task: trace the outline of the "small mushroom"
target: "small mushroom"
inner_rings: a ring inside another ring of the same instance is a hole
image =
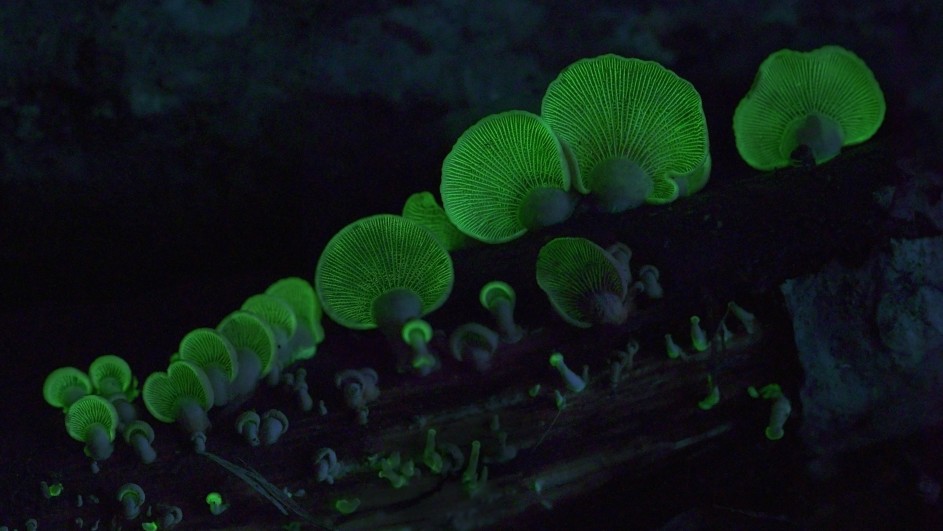
[[[113,453],[113,442],[116,435],[118,420],[118,415],[113,405],[106,399],[97,395],[86,395],[73,403],[66,414],[65,423],[68,434],[74,439],[85,443],[85,453],[96,462],[107,459]]]
[[[413,369],[419,374],[424,376],[439,366],[439,361],[436,356],[431,353],[428,346],[434,335],[432,327],[426,320],[418,319],[412,319],[403,324],[400,335],[405,344],[409,346],[413,354],[411,364]]]
[[[615,260],[618,266],[620,273],[623,275],[626,285],[632,284],[632,275],[630,267],[630,263],[632,255],[631,249],[625,244],[621,242],[616,242],[605,249]]]
[[[46,402],[54,407],[67,411],[70,406],[81,397],[92,393],[93,387],[91,380],[85,372],[73,367],[60,367],[49,374],[44,381],[43,390],[43,395]]]
[[[156,523],[159,525],[158,529],[169,529],[182,521],[183,517],[182,511],[179,507],[170,505],[159,504],[154,514]]]
[[[558,352],[554,352],[549,358],[549,362],[560,374],[567,388],[574,393],[579,393],[587,386],[585,379],[578,375],[567,367],[562,354]]]
[[[205,439],[201,437],[211,426],[207,413],[214,403],[213,387],[209,379],[201,368],[194,363],[186,360],[178,360],[171,363],[166,372],[156,372],[149,375],[144,384],[142,392],[145,405],[153,417],[162,422],[170,423],[177,422],[196,444]]]
[[[659,282],[660,272],[655,266],[647,264],[640,267],[639,272],[640,281],[644,287],[644,292],[649,298],[658,299],[663,297],[663,290]]]
[[[214,516],[218,516],[227,510],[231,506],[225,502],[222,496],[219,492],[214,491],[207,494],[205,500],[211,512]]]
[[[262,415],[262,419],[260,427],[260,433],[262,441],[265,445],[269,445],[273,444],[287,431],[289,423],[287,417],[280,411],[275,409],[271,409]]]
[[[144,464],[151,464],[156,458],[156,453],[152,445],[155,437],[154,430],[147,422],[140,420],[136,420],[129,423],[123,430],[122,435],[127,444],[129,444]]]
[[[503,341],[507,343],[517,343],[524,335],[524,330],[514,321],[514,310],[516,302],[516,294],[513,288],[504,281],[494,280],[484,284],[479,293],[479,300],[483,307],[491,313],[496,322]]]
[[[335,480],[335,476],[340,470],[335,452],[330,448],[321,448],[315,453],[314,460],[314,464],[316,472],[316,477],[318,482],[326,482],[333,485]]]
[[[124,516],[128,520],[132,520],[138,517],[145,500],[145,494],[142,488],[138,485],[134,483],[127,483],[118,488],[117,499],[121,505]]]
[[[296,397],[297,402],[300,408],[304,411],[310,411],[314,408],[314,403],[308,389],[308,385],[306,381],[306,370],[303,368],[299,368],[291,379],[292,383],[291,385]]]
[[[792,408],[790,401],[783,393],[773,401],[771,408],[769,421],[768,425],[765,429],[765,435],[769,440],[773,441],[781,439],[784,435],[784,431],[783,427],[790,416]]]
[[[253,410],[248,410],[239,415],[236,421],[236,431],[252,446],[258,446],[262,443],[259,438],[259,427],[261,423],[261,417]]]
[[[260,380],[268,375],[277,359],[277,347],[275,334],[270,325],[254,313],[243,310],[237,310],[224,318],[217,326],[217,331],[230,342],[236,351],[238,371],[229,388],[230,399],[250,395]]]
[[[498,345],[499,335],[492,330],[478,323],[471,322],[462,325],[455,329],[450,337],[449,344],[452,356],[461,362],[466,354],[471,358],[478,372],[486,372],[490,367],[492,357]]]
[[[616,259],[604,249],[588,239],[579,237],[560,237],[549,241],[540,249],[536,264],[536,279],[539,286],[546,294],[555,311],[568,323],[581,328],[587,328],[599,324],[620,325],[626,321],[629,311],[627,304],[628,288],[625,275]]]
[[[335,376],[335,385],[340,389],[344,389],[345,400],[346,404],[352,409],[358,410],[366,407],[366,404],[375,400],[379,395],[379,390],[377,386],[378,376],[375,370],[368,368],[364,368],[359,370],[352,370],[350,369],[338,372]]]
[[[209,328],[198,328],[187,333],[181,341],[178,348],[180,359],[191,361],[203,370],[212,385],[214,401],[213,405],[222,406],[228,403],[232,397],[231,392],[232,383],[236,378],[239,372],[238,356],[237,351],[233,344],[217,330]]]

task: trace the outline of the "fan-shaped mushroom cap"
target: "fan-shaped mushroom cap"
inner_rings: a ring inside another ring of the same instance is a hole
[[[93,390],[92,382],[86,373],[74,367],[61,367],[52,371],[44,380],[43,391],[43,396],[46,402],[55,407],[67,410],[70,405],[83,396],[90,394]]]
[[[242,310],[238,310],[230,314],[221,321],[217,329],[233,346],[236,350],[239,370],[236,378],[232,383],[232,392],[234,396],[242,395],[251,391],[260,378],[268,374],[276,358],[277,348],[274,333],[269,325],[253,313]]]
[[[131,369],[124,359],[115,355],[103,355],[95,359],[90,365],[88,372],[89,377],[98,394],[107,397],[120,393],[127,395],[134,384],[134,379]],[[129,399],[133,398],[134,393],[129,394],[133,395]]]
[[[691,84],[656,62],[608,54],[597,57],[582,59],[565,68],[548,87],[542,102],[541,114],[573,154],[579,169],[573,180],[574,187],[582,193],[594,193],[604,209],[615,212],[633,208],[644,202],[662,204],[675,200],[680,195],[679,180],[687,195],[702,188],[709,175],[709,147],[706,121],[699,94]]]
[[[293,354],[296,349],[295,336],[298,329],[298,323],[297,318],[290,306],[285,302],[277,297],[267,294],[257,294],[248,298],[243,304],[241,309],[256,314],[266,322],[272,329],[276,342],[276,360],[273,364],[269,379],[270,384],[276,384],[280,376],[281,369],[289,365],[293,360]]]
[[[98,461],[107,459],[113,451],[112,443],[115,439],[118,422],[118,414],[113,405],[106,398],[96,395],[87,395],[73,402],[66,414],[65,423],[68,434],[74,439],[86,443],[85,451],[87,455]]]
[[[465,234],[488,243],[501,243],[521,237],[527,230],[562,222],[572,213],[573,201],[568,192],[571,180],[562,146],[545,121],[535,114],[517,109],[485,117],[465,131],[459,138],[443,162],[440,191],[446,216]]]
[[[326,314],[341,325],[354,329],[390,328],[398,334],[405,321],[423,316],[441,306],[450,294],[454,278],[452,262],[448,253],[426,229],[400,216],[381,214],[360,219],[343,228],[331,238],[319,259],[315,275],[315,286]]]
[[[192,434],[205,431],[210,427],[206,413],[214,403],[213,390],[208,377],[196,364],[185,360],[171,362],[166,372],[155,372],[148,376],[143,387],[143,399],[147,409],[156,420],[168,423],[178,421],[187,432]]]
[[[305,280],[297,277],[287,277],[275,282],[266,289],[265,293],[275,296],[285,301],[295,313],[299,321],[311,330],[315,344],[324,341],[324,330],[321,324],[322,310],[320,303],[311,284]]]
[[[470,242],[469,237],[459,230],[450,220],[431,192],[421,191],[410,195],[403,207],[402,216],[422,226],[431,232],[436,239],[446,250],[451,251],[465,247]]]
[[[199,328],[186,333],[179,346],[179,353],[180,359],[193,362],[205,372],[213,387],[214,395],[214,405],[221,406],[229,401],[229,386],[235,379],[238,373],[238,362],[235,348],[232,343],[216,330],[209,328]]]
[[[620,266],[610,254],[594,243],[584,238],[571,237],[553,239],[542,247],[537,258],[536,273],[538,285],[546,292],[553,307],[564,320],[575,326],[583,328],[602,323],[621,324],[627,316],[625,301],[628,289]]]
[[[243,304],[241,309],[254,313],[260,317],[269,324],[276,335],[276,339],[278,343],[286,341],[294,336],[298,323],[295,313],[287,303],[274,295],[264,294],[257,294],[248,298]]]
[[[817,164],[835,157],[842,147],[866,141],[876,132],[883,120],[886,106],[882,91],[872,72],[857,55],[839,46],[826,46],[809,52],[800,52],[786,49],[775,52],[763,61],[749,91],[736,108],[733,121],[736,144],[742,158],[752,167],[763,171],[791,165],[793,152],[802,145],[809,146]]]

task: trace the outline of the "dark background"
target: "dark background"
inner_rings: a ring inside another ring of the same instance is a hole
[[[939,105],[943,16],[938,2],[602,2],[488,2],[380,1],[360,4],[293,0],[243,2],[173,1],[34,2],[10,0],[0,7],[0,329],[3,418],[23,428],[5,431],[13,475],[47,446],[77,451],[61,430],[61,415],[41,402],[41,382],[46,373],[61,365],[85,366],[100,353],[120,354],[142,375],[162,368],[186,330],[214,324],[246,298],[280,277],[294,275],[311,279],[319,253],[332,233],[359,217],[378,212],[398,212],[411,192],[438,189],[440,163],[461,130],[487,114],[516,107],[537,112],[544,87],[564,66],[580,58],[611,52],[660,61],[700,90],[710,130],[715,183],[752,173],[736,154],[730,126],[733,109],[749,87],[756,68],[769,53],[785,47],[802,50],[838,43],[856,52],[871,66],[885,93],[888,117],[878,136],[901,152],[939,164],[943,106]],[[210,8],[242,4],[251,8],[247,19],[238,12],[214,12],[219,25],[194,25]],[[0,524],[23,518],[6,507]]]

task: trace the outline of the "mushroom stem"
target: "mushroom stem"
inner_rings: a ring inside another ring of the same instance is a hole
[[[638,164],[628,159],[619,157],[600,162],[592,171],[589,181],[591,190],[597,200],[600,210],[611,213],[618,213],[641,206],[654,189],[654,182]]]
[[[195,399],[184,399],[179,406],[179,414],[177,419],[183,429],[189,434],[203,433],[208,430],[211,424],[205,411]]]
[[[559,188],[539,187],[530,191],[523,199],[519,211],[519,217],[521,224],[529,230],[532,230],[557,224],[567,220],[572,213],[575,202],[569,193]]]
[[[811,149],[816,164],[820,164],[833,158],[840,153],[844,140],[844,135],[841,127],[838,122],[822,114],[813,112],[804,118],[797,126],[795,132],[795,141],[797,146],[806,146]]]
[[[97,423],[89,427],[86,443],[86,453],[96,461],[102,461],[108,459],[113,451],[113,445],[107,431],[103,425]]]

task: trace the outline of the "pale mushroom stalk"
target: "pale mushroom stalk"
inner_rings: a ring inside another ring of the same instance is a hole
[[[479,293],[479,300],[483,307],[489,311],[495,320],[502,339],[505,343],[517,343],[524,335],[524,329],[516,323],[514,317],[514,310],[516,302],[516,292],[508,283],[498,280],[494,280],[484,284]]]
[[[467,323],[458,327],[450,336],[449,344],[451,353],[454,358],[461,362],[467,354],[479,372],[485,372],[490,368],[493,355],[498,345],[498,334],[483,325],[476,323]]]

